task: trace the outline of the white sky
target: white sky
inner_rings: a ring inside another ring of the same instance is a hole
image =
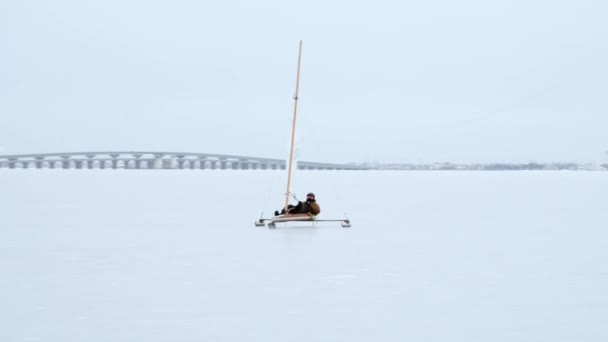
[[[287,155],[298,40],[304,40],[298,140],[300,160],[332,162],[371,161],[417,162],[448,161],[454,162],[601,161],[608,146],[605,132],[608,125],[608,105],[605,99],[608,88],[608,3],[601,1],[356,1],[322,1],[290,2],[274,0],[204,2],[196,1],[5,1],[0,3],[0,154],[96,150],[149,150],[221,153],[283,158]]]

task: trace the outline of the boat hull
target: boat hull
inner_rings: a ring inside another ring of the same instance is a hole
[[[307,214],[288,214],[286,215],[281,215],[274,217],[269,221],[273,223],[278,222],[304,221],[314,221],[316,217],[315,216],[311,216]]]

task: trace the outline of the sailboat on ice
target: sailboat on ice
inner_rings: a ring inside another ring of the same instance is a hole
[[[316,215],[308,214],[310,213],[296,214],[288,214],[289,198],[291,194],[291,180],[294,156],[294,148],[296,124],[298,104],[301,59],[302,55],[302,41],[299,41],[299,47],[296,82],[294,101],[294,110],[292,124],[290,151],[287,169],[288,174],[287,179],[287,186],[285,196],[285,203],[284,210],[285,214],[278,215],[271,218],[263,218],[263,213],[261,218],[254,222],[256,226],[264,226],[268,221],[268,228],[276,228],[276,223],[297,222],[312,222],[313,224],[317,222],[340,222],[342,227],[351,227],[350,220],[346,218],[342,219],[317,219]]]

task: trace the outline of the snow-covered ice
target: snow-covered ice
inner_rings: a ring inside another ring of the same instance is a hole
[[[266,341],[608,341],[608,212],[606,204],[608,174],[600,172],[482,172],[298,171],[294,188],[301,197],[308,191],[315,192],[322,209],[321,218],[341,218],[346,211],[353,224],[352,229],[333,224],[279,226],[277,230],[253,226],[263,209],[268,214],[283,205],[284,171],[0,170],[0,341]]]

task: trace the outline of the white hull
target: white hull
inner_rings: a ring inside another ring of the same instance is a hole
[[[291,214],[287,215],[280,215],[275,217],[270,220],[272,222],[282,222],[301,221],[315,221],[316,217],[317,216],[311,216],[307,214]]]

